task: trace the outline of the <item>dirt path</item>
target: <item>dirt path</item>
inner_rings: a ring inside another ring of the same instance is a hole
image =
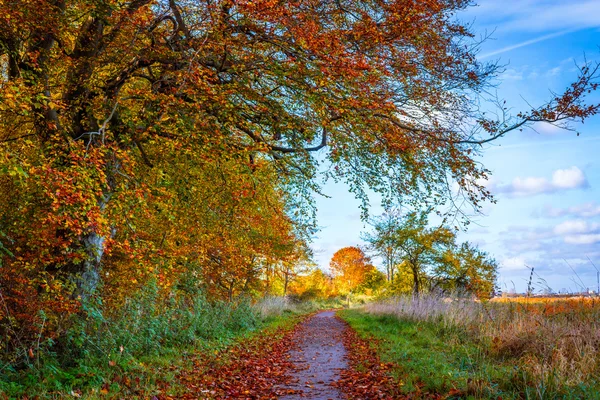
[[[291,382],[277,391],[282,392],[294,393],[281,396],[280,398],[285,400],[306,399],[324,400],[345,398],[340,391],[330,384],[340,379],[340,370],[347,368],[346,350],[342,341],[344,331],[347,327],[344,323],[337,319],[333,310],[319,313],[302,323],[296,333],[294,338],[297,345],[294,349],[290,350],[290,360],[295,366]]]

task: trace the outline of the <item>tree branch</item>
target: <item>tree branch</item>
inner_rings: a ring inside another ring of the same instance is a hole
[[[327,146],[327,131],[324,127],[322,130],[322,136],[321,143],[317,146],[305,148],[289,148],[277,146],[271,146],[271,150],[277,151],[281,153],[285,153],[306,152],[312,152],[317,151]]]

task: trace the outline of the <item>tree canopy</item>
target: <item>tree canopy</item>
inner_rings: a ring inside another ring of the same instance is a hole
[[[440,288],[452,291],[464,291],[474,293],[479,299],[489,299],[496,291],[496,281],[498,269],[498,264],[489,254],[479,249],[469,242],[465,242],[457,249],[449,249],[444,251],[432,273],[434,282],[431,284],[435,288]]]
[[[472,293],[486,300],[494,293],[498,266],[495,260],[472,244],[468,242],[456,245],[456,232],[443,224],[435,227],[428,223],[428,213],[409,212],[402,214],[398,211],[390,211],[373,220],[373,231],[363,235],[368,242],[371,252],[382,260],[387,271],[388,285],[391,289],[406,287],[409,281],[412,286],[412,293],[419,295],[424,289]],[[400,282],[394,283],[394,277],[400,278]]]
[[[370,260],[360,248],[353,246],[345,247],[335,252],[330,262],[330,268],[339,291],[342,293],[349,293],[354,291],[362,285],[366,283],[372,277],[375,267],[371,264]]]

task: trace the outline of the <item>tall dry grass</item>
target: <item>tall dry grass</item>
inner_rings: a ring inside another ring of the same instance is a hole
[[[289,297],[283,296],[268,296],[261,299],[253,305],[253,309],[263,318],[265,318],[282,315],[287,312],[294,313],[299,311],[298,304],[290,300]]]
[[[553,390],[561,387],[585,384],[600,377],[600,302],[596,299],[565,299],[558,301],[554,299],[543,300],[527,298],[505,300],[501,302],[492,301],[484,303],[467,297],[455,296],[444,296],[431,294],[419,297],[399,297],[365,306],[366,311],[375,314],[394,315],[401,319],[434,323],[446,328],[458,329],[481,344],[487,356],[513,360],[531,380],[539,383],[540,390]]]

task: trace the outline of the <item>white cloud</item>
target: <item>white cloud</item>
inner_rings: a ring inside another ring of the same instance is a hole
[[[515,283],[524,290],[523,282],[528,282],[529,274],[527,267],[535,267],[534,284],[536,288],[545,288],[548,284],[556,290],[569,286],[569,282],[573,279],[579,280],[566,265],[565,260],[576,270],[578,275],[585,282],[584,286],[596,285],[596,272],[587,257],[600,266],[600,223],[586,221],[574,220],[567,224],[563,223],[556,226],[533,227],[532,224],[512,226],[500,234],[500,240],[501,246],[504,250],[504,257],[500,257],[500,278],[505,280],[520,277]],[[582,233],[562,233],[564,232],[584,232]],[[556,230],[562,234],[557,234]]]
[[[487,178],[480,178],[476,179],[476,182],[477,184],[485,187],[488,188],[492,187],[497,184],[496,179],[492,176],[487,176]]]
[[[557,76],[561,73],[562,69],[561,67],[555,67],[546,72],[546,77],[552,77]]]
[[[548,182],[546,178],[530,177],[524,178],[518,177],[513,180],[511,187],[511,190],[516,193],[523,194],[534,194],[543,193],[551,190],[551,186]]]
[[[536,240],[514,240],[512,241],[505,241],[505,245],[507,249],[515,253],[521,253],[535,251],[541,249],[542,245],[540,241]]]
[[[556,225],[553,231],[556,234],[563,237],[564,242],[568,244],[579,245],[588,245],[600,242],[600,223],[591,222],[580,219],[578,220],[569,220]]]
[[[501,78],[503,81],[506,80],[515,80],[520,81],[524,79],[523,72],[515,69],[510,68],[512,69],[507,69],[503,74],[502,72]],[[485,56],[480,57],[484,59]]]
[[[509,195],[518,197],[529,196],[546,193],[551,193],[559,191],[585,188],[589,186],[586,178],[583,172],[578,167],[574,166],[567,169],[560,169],[553,172],[551,180],[543,177],[517,177],[509,184],[492,185],[490,189],[499,193],[505,193]]]
[[[502,28],[519,29],[525,31],[544,31],[550,29],[584,29],[590,27],[596,27],[600,25],[600,3],[596,0],[580,0],[576,2],[566,2],[563,0],[556,0],[552,2],[538,0],[533,2],[529,8],[529,12],[522,10],[519,16]],[[535,14],[535,18],[530,17]]]
[[[521,0],[517,1],[495,0],[485,0],[479,6],[468,9],[467,14],[475,18],[490,29],[497,27],[499,32],[543,32],[574,29],[582,29],[600,26],[600,3],[596,0],[579,0],[575,2],[560,0]]]
[[[536,132],[542,135],[547,136],[554,136],[558,135],[562,133],[568,133],[566,132],[572,133],[572,132],[558,126],[548,123],[536,123],[531,129]]]
[[[500,267],[505,270],[509,270],[513,271],[527,269],[525,259],[522,257],[518,256],[516,257],[508,258],[503,260],[500,264]]]
[[[545,206],[542,212],[542,215],[549,218],[554,218],[566,216],[573,216],[579,218],[587,218],[596,216],[600,216],[600,204],[593,202],[588,202],[579,205],[566,208],[555,208],[549,205]]]
[[[569,212],[580,216],[581,217],[591,217],[600,215],[600,205],[594,202],[589,202],[583,204],[579,206],[572,207],[568,209]]]
[[[554,233],[559,235],[574,234],[580,234],[594,232],[600,228],[600,224],[594,223],[590,223],[584,220],[571,220],[558,224],[554,229]]]
[[[571,244],[582,245],[600,243],[600,234],[582,234],[580,235],[569,235],[564,238],[565,243]]]
[[[567,189],[571,189],[585,187],[587,186],[587,181],[585,176],[583,172],[578,167],[574,166],[570,168],[563,170],[556,170],[553,174],[552,179],[552,183],[556,188]]]
[[[506,251],[506,257],[501,264],[502,269],[509,271],[514,271],[525,268],[526,258],[530,262],[529,267],[533,265],[533,259],[537,259],[536,268],[545,268],[556,260],[569,259],[580,259],[587,262],[586,256],[592,257],[596,254],[600,254],[600,222],[576,219],[563,222],[554,226],[536,227],[528,226],[512,226],[502,234],[501,244]]]
[[[482,54],[479,58],[493,57],[513,50],[545,41],[577,31],[600,26],[600,0],[580,0],[576,1],[554,0],[486,0],[476,7],[468,8],[465,14],[467,21],[471,18],[475,19],[482,30],[495,31],[497,37],[518,33],[530,33],[530,35],[513,44]]]

